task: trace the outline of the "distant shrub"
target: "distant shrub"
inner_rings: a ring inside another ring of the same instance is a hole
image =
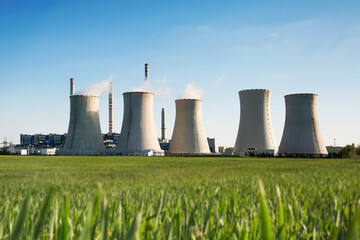
[[[342,158],[347,158],[354,157],[354,156],[358,155],[359,149],[360,148],[356,148],[354,143],[350,145],[346,145],[339,153]]]

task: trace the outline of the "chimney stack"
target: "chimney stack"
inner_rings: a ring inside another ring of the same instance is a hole
[[[149,81],[149,64],[147,63],[145,63],[145,81]]]
[[[162,122],[161,127],[161,137],[162,141],[165,141],[166,137],[166,129],[165,114],[165,110],[166,109],[162,108],[161,117]]]
[[[75,91],[74,78],[70,78],[70,96],[74,95]]]
[[[109,98],[109,133],[112,134],[114,130],[114,105],[113,101],[114,87],[114,83],[112,82],[110,83]]]

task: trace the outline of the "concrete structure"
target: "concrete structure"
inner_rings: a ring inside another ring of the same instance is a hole
[[[207,140],[203,123],[202,112],[202,100],[198,99],[179,99],[175,101],[176,105],[176,116],[174,128],[170,145],[169,152],[172,153],[194,153],[203,154],[210,153],[209,146]]]
[[[317,116],[317,101],[318,95],[310,93],[304,93],[300,94],[285,95],[286,111],[285,125],[282,138],[279,149],[279,154],[302,154],[323,155],[327,155],[328,153],[324,143],[322,137]]]
[[[99,152],[105,149],[101,132],[99,116],[99,96],[79,95],[70,96],[71,105],[70,120],[67,137],[65,143],[64,150],[61,154],[71,155],[75,154],[84,155],[91,155],[97,152]]]
[[[209,147],[211,153],[217,153],[218,151],[217,152],[218,147],[217,142],[215,138],[210,138],[208,137],[207,139]]]
[[[165,110],[166,109],[162,108],[161,117],[161,140],[164,142],[166,138],[166,127],[165,114]]]
[[[245,154],[245,151],[249,149],[255,149],[259,152],[260,151],[268,152],[268,150],[272,150],[276,153],[277,149],[273,134],[270,110],[271,96],[271,91],[266,89],[251,89],[247,90],[239,91],[240,105],[240,120],[237,138],[234,148],[234,154]]]
[[[109,134],[112,134],[114,130],[114,98],[113,99],[114,91],[114,83],[112,82],[110,83],[109,98]]]
[[[145,63],[145,81],[149,81],[149,64],[147,63]]]
[[[75,83],[74,78],[70,78],[70,96],[74,95],[75,91]]]
[[[164,152],[160,148],[157,136],[154,122],[153,111],[153,102],[154,94],[149,92],[126,92],[123,94],[124,100],[124,111],[122,127],[117,147],[126,154],[129,154],[139,152],[146,150],[153,150],[154,155],[158,155]]]
[[[225,147],[223,146],[219,146],[218,149],[219,154],[220,153],[224,153],[225,151]]]

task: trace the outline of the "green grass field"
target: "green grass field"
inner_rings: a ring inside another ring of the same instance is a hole
[[[359,239],[360,217],[360,161],[347,159],[305,159],[241,158],[213,158],[197,157],[193,158],[141,157],[82,157],[0,156],[0,239]]]

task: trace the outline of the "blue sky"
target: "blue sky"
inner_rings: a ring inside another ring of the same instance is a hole
[[[157,132],[160,137],[160,111],[163,106],[167,113],[167,137],[171,137],[175,116],[175,100],[190,82],[207,91],[203,98],[203,114],[205,127],[208,137],[217,137],[220,145],[234,146],[239,122],[240,106],[237,91],[250,88],[267,88],[272,90],[272,120],[276,142],[280,144],[285,116],[284,94],[311,92],[319,94],[318,113],[323,137],[327,145],[332,145],[335,137],[337,145],[360,142],[360,114],[358,110],[360,105],[360,1],[147,1],[8,1],[0,0],[0,98],[2,109],[0,121],[0,137],[7,137],[18,143],[20,133],[65,133],[68,127],[69,115],[69,78],[74,76],[78,90],[114,75],[115,89],[115,131],[121,131],[123,105],[122,93],[142,84],[144,79],[143,64],[147,61],[150,65],[150,79],[155,89],[171,89],[170,94],[156,97],[154,105],[154,113]],[[108,131],[107,94],[102,94],[100,101],[100,117],[103,133]]]

